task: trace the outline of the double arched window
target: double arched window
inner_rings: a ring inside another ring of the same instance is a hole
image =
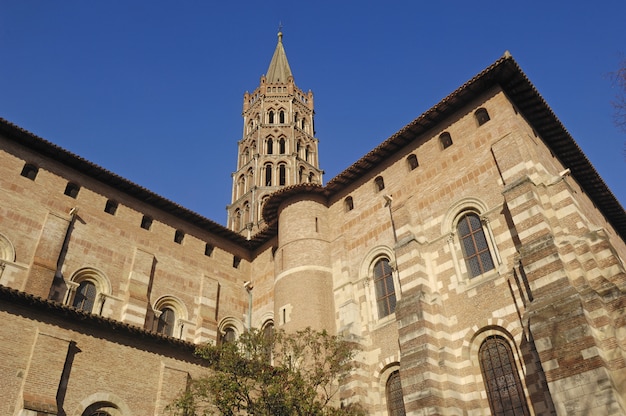
[[[374,282],[376,301],[379,318],[382,318],[395,312],[396,302],[396,296],[392,270],[389,260],[385,258],[380,258],[374,265],[373,273],[374,275]]]
[[[69,289],[66,298],[66,303],[84,312],[100,314],[104,306],[105,297],[111,293],[110,283],[104,274],[100,270],[88,267],[80,269],[74,273],[68,283]]]

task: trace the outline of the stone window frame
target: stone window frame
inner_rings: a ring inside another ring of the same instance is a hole
[[[400,284],[397,269],[397,262],[394,252],[392,248],[384,245],[380,245],[371,249],[362,261],[359,273],[359,282],[363,282],[365,297],[365,309],[371,322],[380,325],[386,325],[387,323],[395,321],[395,310],[387,315],[380,317],[378,311],[377,296],[374,284],[374,268],[377,262],[382,259],[387,259],[392,270],[392,275],[394,286],[394,292],[396,300],[396,306],[402,297],[400,289]]]
[[[400,371],[401,367],[399,361],[393,361],[397,358],[390,357],[384,361],[384,362],[381,366],[385,363],[388,362],[378,373],[378,380],[381,402],[381,410],[384,409],[386,415],[388,414],[387,391],[387,384],[391,376],[396,372]],[[405,412],[406,410],[406,402],[405,405]],[[401,379],[401,373],[400,376]]]
[[[165,309],[170,309],[174,314],[174,319],[172,331],[172,335],[162,334],[175,338],[184,339],[185,331],[185,323],[191,323],[188,319],[188,312],[184,303],[178,298],[172,295],[165,295],[158,298],[154,303],[152,310],[155,319],[152,324],[153,328],[152,328],[156,333],[161,315]]]
[[[482,107],[481,107],[474,111],[474,116],[479,127],[491,120],[489,113],[486,108]]]
[[[221,320],[218,326],[217,336],[216,343],[220,344],[224,341],[223,337],[226,335],[227,331],[233,329],[235,336],[235,341],[244,331],[244,327],[243,322],[231,316],[227,316]]]
[[[469,288],[473,287],[485,281],[500,276],[499,269],[502,265],[502,261],[491,226],[489,216],[497,207],[489,209],[483,201],[477,198],[470,197],[459,200],[450,207],[442,222],[442,235],[447,237],[447,245],[454,265],[456,284]],[[494,268],[478,276],[471,277],[467,267],[460,241],[457,235],[457,225],[459,220],[468,212],[474,212],[481,220],[482,226],[489,250],[494,266]]]
[[[104,272],[96,268],[90,267],[83,267],[74,272],[71,276],[69,280],[65,282],[68,289],[65,297],[64,304],[72,306],[78,289],[83,282],[89,282],[93,284],[96,292],[95,294],[94,303],[90,311],[85,310],[85,312],[101,315],[104,307],[105,302],[108,297],[112,297],[112,289],[110,281],[106,276]]]
[[[505,340],[510,348],[518,378],[521,383],[521,388],[526,399],[526,404],[528,405],[530,396],[525,379],[525,368],[523,358],[518,346],[521,341],[517,342],[515,336],[508,330],[498,324],[490,324],[479,329],[475,327],[476,331],[469,342],[464,342],[465,345],[463,349],[462,358],[467,359],[471,362],[471,366],[474,370],[474,382],[484,388],[484,398],[489,402],[482,370],[479,354],[481,347],[486,340],[491,337],[497,336]],[[510,328],[513,332],[518,332],[518,339],[522,335],[521,331]],[[518,329],[518,324],[513,326]]]

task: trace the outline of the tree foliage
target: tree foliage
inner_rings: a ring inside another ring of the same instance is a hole
[[[358,415],[363,414],[358,406],[336,407],[332,406],[340,381],[354,369],[353,358],[356,352],[355,345],[325,333],[308,329],[291,334],[278,331],[270,333],[254,329],[245,333],[235,342],[218,345],[206,345],[198,348],[196,354],[205,360],[210,370],[205,376],[191,381],[187,390],[169,407],[174,414],[187,416],[204,415],[253,415],[257,416],[294,415]]]

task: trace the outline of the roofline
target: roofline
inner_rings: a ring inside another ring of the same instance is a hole
[[[114,188],[128,195],[134,199],[138,200],[185,221],[192,225],[245,248],[250,248],[249,242],[241,235],[205,217],[151,191],[107,170],[36,135],[0,117],[0,134],[4,134],[6,138],[37,152],[43,156],[53,159],[89,177]]]
[[[9,303],[46,313],[44,319],[51,317],[60,318],[69,321],[74,322],[82,327],[88,327],[112,332],[112,340],[119,342],[119,335],[125,335],[134,338],[139,336],[152,342],[170,347],[175,347],[177,351],[185,351],[190,354],[189,361],[198,361],[193,354],[198,346],[193,343],[147,330],[137,326],[83,311],[78,309],[55,301],[47,300],[37,296],[1,285],[0,286],[0,303]]]
[[[516,106],[518,110],[529,122],[545,143],[569,170],[573,176],[611,224],[622,239],[626,240],[626,214],[622,206],[575,141],[509,53],[507,51],[502,57],[382,143],[328,182],[325,187],[329,199],[337,195],[392,155],[398,152],[424,133],[466,105],[480,94],[492,87],[499,86]]]

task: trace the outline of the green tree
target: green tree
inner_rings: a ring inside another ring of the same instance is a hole
[[[240,415],[271,416],[364,415],[359,406],[332,407],[340,382],[354,370],[355,345],[334,336],[308,328],[291,334],[280,331],[269,333],[254,329],[245,333],[235,342],[218,345],[206,345],[198,348],[196,354],[205,360],[210,370],[202,377],[191,381],[186,391],[169,407],[175,415],[222,415],[231,416]]]

